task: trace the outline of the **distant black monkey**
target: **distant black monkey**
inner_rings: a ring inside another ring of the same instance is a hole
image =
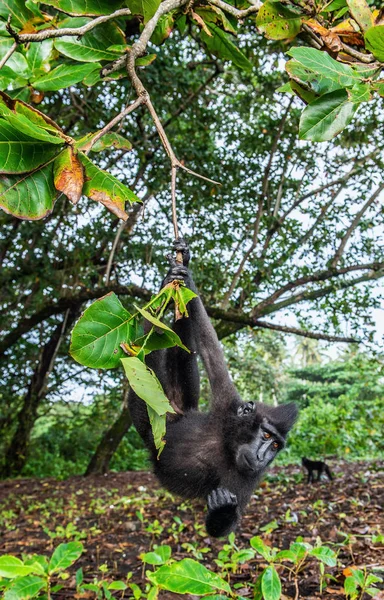
[[[314,475],[314,471],[318,472],[317,473],[317,477],[316,481],[319,481],[322,474],[325,472],[330,481],[333,479],[331,472],[328,466],[325,462],[321,461],[313,461],[304,457],[302,459],[302,464],[308,473],[307,479],[307,483],[315,482]]]
[[[158,461],[145,404],[131,389],[129,403],[133,422],[150,451],[155,473],[162,485],[170,491],[186,498],[202,498],[207,500],[208,510],[206,525],[209,534],[218,537],[228,534],[235,528],[257,484],[265,470],[285,444],[285,440],[297,417],[297,407],[292,403],[275,407],[253,402],[242,402],[229,375],[218,339],[200,298],[196,297],[188,305],[189,318],[177,320],[173,327],[186,346],[191,350],[190,354],[178,347],[153,352],[148,357],[148,364],[156,373],[170,401],[179,408],[181,414],[170,415],[167,421],[166,443]],[[183,254],[183,265],[171,259],[171,267],[163,282],[163,286],[176,279],[184,280],[186,286],[196,292],[195,284],[187,267],[189,262],[189,250],[184,240],[180,239],[175,242],[175,250]],[[198,412],[200,386],[197,362],[197,353],[201,357],[208,375],[212,394],[211,407],[208,413]]]

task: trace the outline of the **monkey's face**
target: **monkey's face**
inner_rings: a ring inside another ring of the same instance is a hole
[[[240,443],[236,452],[236,465],[240,473],[252,477],[257,477],[265,470],[285,444],[285,440],[270,421],[265,418],[256,420],[253,414],[254,410],[252,407],[253,403],[246,403],[248,404],[240,407],[238,414],[243,419],[247,419],[248,431],[247,441]]]

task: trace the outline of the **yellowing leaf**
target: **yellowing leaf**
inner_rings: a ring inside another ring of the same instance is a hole
[[[79,160],[75,154],[72,147],[68,145],[54,161],[54,181],[56,189],[64,193],[73,204],[77,203],[81,197],[84,180],[84,172],[83,167]]]

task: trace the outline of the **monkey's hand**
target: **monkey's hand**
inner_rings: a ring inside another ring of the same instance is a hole
[[[183,238],[177,238],[174,242],[173,247],[174,251],[182,254],[183,261],[183,265],[187,267],[189,263],[190,259],[190,252],[189,247],[185,239]]]
[[[226,535],[235,529],[240,517],[238,506],[238,501],[236,495],[232,493],[227,489],[223,488],[217,488],[210,493],[207,500],[208,508],[208,514],[206,520],[206,527],[208,534],[214,537],[221,537]]]

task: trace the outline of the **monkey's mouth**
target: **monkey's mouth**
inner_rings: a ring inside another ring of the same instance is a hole
[[[256,469],[254,460],[252,456],[246,451],[240,451],[238,455],[237,463],[240,470],[244,472],[249,473],[255,472]]]

